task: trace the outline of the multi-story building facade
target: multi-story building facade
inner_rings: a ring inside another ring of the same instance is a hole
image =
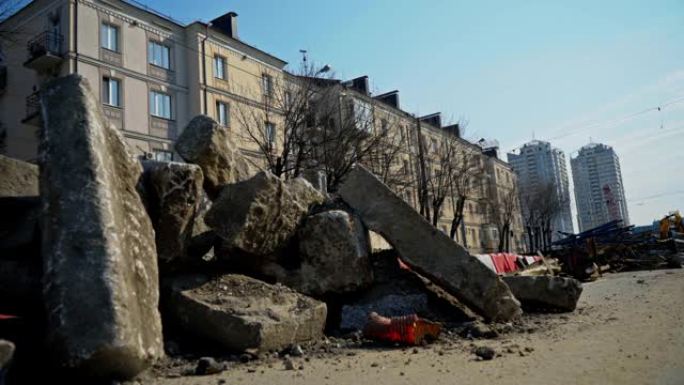
[[[242,151],[257,162],[263,162],[263,154],[241,116],[251,115],[263,120],[259,125],[275,149],[283,143],[284,116],[271,106],[279,88],[296,87],[301,79],[285,70],[287,62],[248,44],[238,36],[237,14],[230,12],[207,23],[197,22],[185,25],[154,11],[123,0],[35,0],[2,23],[3,31],[14,31],[15,40],[0,42],[4,60],[0,65],[0,76],[6,72],[5,84],[0,80],[0,119],[7,134],[5,152],[8,156],[33,161],[37,155],[37,131],[42,124],[38,96],[41,86],[49,79],[76,73],[86,78],[112,124],[122,131],[134,155],[161,160],[174,160],[173,143],[192,117],[201,114],[208,115],[227,128]],[[418,210],[421,201],[416,181],[420,170],[419,158],[424,157],[428,172],[435,172],[439,147],[445,135],[454,136],[459,144],[482,169],[465,204],[461,229],[455,239],[474,252],[494,252],[500,236],[492,222],[492,199],[496,199],[516,184],[515,174],[506,163],[483,153],[482,148],[459,137],[456,125],[443,127],[439,114],[417,117],[400,109],[398,91],[375,96],[369,92],[367,76],[346,82],[332,81],[339,103],[352,103],[354,113],[369,121],[365,128],[368,132],[394,130],[401,148],[391,159],[392,172],[410,182],[390,184],[401,197]],[[441,231],[449,232],[454,209],[452,200],[446,198],[437,226]],[[521,232],[518,226],[511,230],[511,250],[521,250]]]
[[[626,226],[630,223],[621,172],[619,159],[612,147],[603,144],[593,143],[581,148],[576,157],[571,158],[575,196],[577,207],[577,214],[580,231],[584,231],[614,220],[622,220]]]
[[[236,102],[256,108],[263,104],[265,88],[283,79],[285,62],[237,39],[237,14],[229,13],[212,21],[211,25],[198,22],[184,25],[158,13],[118,0],[105,1],[87,0],[35,0],[3,23],[3,29],[15,37],[2,42],[7,80],[4,93],[0,98],[0,118],[7,133],[6,143],[7,155],[26,160],[35,160],[37,148],[36,132],[41,123],[37,92],[43,83],[51,78],[77,73],[88,79],[93,92],[100,96],[106,115],[117,128],[121,129],[130,146],[137,154],[164,160],[173,159],[172,143],[191,118],[199,114],[207,114],[229,127],[230,105]]]
[[[572,233],[574,229],[572,220],[568,173],[564,151],[552,146],[549,142],[534,140],[523,145],[517,153],[508,153],[508,161],[517,174],[522,204],[524,212],[528,211],[526,205],[531,203],[525,197],[534,196],[535,191],[539,191],[549,185],[553,186],[556,203],[559,208],[558,214],[554,216],[553,222],[554,240],[559,237],[557,231]]]

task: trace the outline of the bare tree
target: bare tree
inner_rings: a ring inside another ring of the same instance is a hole
[[[428,163],[427,182],[427,187],[432,215],[431,219],[433,226],[437,227],[440,220],[443,214],[443,206],[447,198],[451,192],[452,179],[456,176],[455,171],[458,164],[457,158],[464,144],[459,143],[456,136],[449,134],[443,134],[439,143],[433,143],[432,153],[434,154]]]
[[[360,161],[367,167],[384,183],[397,194],[403,196],[415,185],[410,164],[410,147],[408,135],[408,131],[404,127],[397,124],[396,120],[386,120],[382,118],[380,120],[381,130],[387,132],[381,134],[376,146],[370,150],[366,157]],[[376,112],[376,115],[382,115],[382,112]]]
[[[304,169],[322,170],[326,177],[328,190],[334,191],[345,175],[358,163],[369,165],[386,181],[399,185],[397,166],[400,153],[404,147],[403,140],[395,126],[397,121],[390,119],[389,112],[375,109],[373,101],[369,97],[350,91],[330,74],[324,74],[312,64],[303,63],[298,73],[286,75],[282,80],[264,77],[264,94],[260,105],[237,103],[235,108],[237,121],[242,126],[240,131],[243,139],[252,144],[265,161],[267,169],[280,178],[286,179],[299,176]]]
[[[235,103],[234,115],[242,129],[239,133],[249,142],[253,143],[266,164],[266,168],[275,175],[285,179],[298,176],[312,155],[311,135],[314,131],[315,107],[316,103],[325,98],[326,87],[320,87],[319,84],[328,80],[316,78],[317,73],[311,65],[304,64],[298,74],[286,74],[284,78],[273,79],[265,74],[261,102],[256,105],[247,103]]]
[[[521,193],[521,200],[523,204],[523,217],[529,240],[530,253],[533,253],[538,250],[547,250],[550,246],[552,242],[553,230],[553,225],[556,219],[560,214],[564,203],[557,193],[557,189],[553,183],[549,182],[540,184],[535,188]]]
[[[536,205],[536,194],[534,192],[530,193],[521,194],[522,216],[525,228],[528,238],[528,254],[534,254],[537,248],[536,245],[536,234],[538,213],[538,209]]]
[[[450,238],[455,239],[458,230],[463,224],[465,205],[467,201],[475,198],[477,194],[476,192],[482,188],[482,179],[484,172],[481,162],[481,154],[475,152],[463,145],[454,155],[452,163],[452,168],[449,189],[450,187],[450,197],[452,202],[453,212],[450,231]]]
[[[416,140],[418,149],[416,170],[418,193],[419,213],[429,221],[430,221],[429,189],[429,185],[430,171],[426,154],[427,150],[424,136],[422,130],[421,120],[416,116]]]
[[[320,117],[314,143],[315,147],[313,163],[316,168],[324,171],[327,179],[327,186],[330,191],[335,191],[346,174],[358,163],[368,165],[376,171],[385,174],[383,178],[387,181],[392,179],[401,144],[397,142],[397,134],[396,123],[390,119],[390,113],[375,109],[372,102],[359,95],[343,92],[338,99],[338,103],[330,103],[326,106],[317,106],[315,113]],[[386,122],[377,127],[376,122]]]
[[[563,202],[562,203],[554,183],[545,183],[540,187],[538,197],[539,213],[538,218],[539,222],[538,227],[540,230],[542,250],[547,250],[551,247],[553,233],[554,231],[553,224],[560,214]]]
[[[496,226],[499,234],[498,244],[497,248],[498,252],[506,252],[510,251],[510,243],[511,229],[519,204],[519,198],[517,188],[514,187],[503,192],[497,199],[492,201],[490,206],[491,212],[491,217],[493,222]]]

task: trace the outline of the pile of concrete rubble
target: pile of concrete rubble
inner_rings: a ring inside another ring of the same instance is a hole
[[[175,144],[175,150],[187,163],[133,160],[119,131],[108,123],[99,103],[84,79],[75,75],[51,81],[42,91],[43,128],[38,166],[0,156],[0,283],[0,313],[9,315],[2,333],[12,329],[33,330],[13,340],[16,346],[15,365],[31,367],[33,360],[49,362],[67,377],[123,380],[136,376],[168,353],[169,329],[238,354],[276,351],[323,338],[324,334],[360,328],[373,310],[385,316],[413,314],[447,317],[457,314],[493,322],[511,322],[521,315],[521,303],[573,311],[582,289],[574,279],[546,276],[516,276],[503,279],[430,224],[361,165],[352,170],[334,195],[319,190],[302,178],[282,180],[250,163],[231,142],[227,130],[206,116],[193,118]],[[394,251],[372,255],[368,231],[379,233],[392,245]]]

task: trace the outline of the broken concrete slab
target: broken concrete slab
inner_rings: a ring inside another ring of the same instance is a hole
[[[187,253],[193,232],[193,227],[203,196],[203,175],[199,166],[191,164],[172,162],[147,162],[143,162],[146,198],[147,204],[155,231],[155,237],[159,262],[165,267],[182,265],[189,257]]]
[[[506,276],[502,278],[510,288],[515,297],[521,302],[524,308],[537,310],[544,309],[568,311],[574,311],[583,289],[580,281],[573,278],[548,276]]]
[[[493,321],[507,321],[519,317],[521,313],[520,305],[507,286],[494,273],[446,235],[434,227],[364,167],[358,165],[347,175],[339,189],[338,193],[346,203],[354,209],[368,228],[382,235],[399,253],[403,261],[413,269],[438,284],[466,305],[486,318]]]
[[[341,307],[339,328],[344,331],[353,330],[361,330],[366,323],[371,312],[375,312],[390,317],[400,316],[410,314],[416,314],[439,322],[456,323],[472,320],[473,315],[464,310],[463,305],[450,295],[440,290],[436,290],[434,285],[414,272],[401,267],[395,251],[388,250],[372,254],[371,260],[374,279],[372,286]],[[329,308],[329,312],[335,311]]]
[[[214,231],[205,223],[205,216],[211,208],[212,203],[207,194],[203,191],[200,201],[199,206],[193,221],[191,234],[187,250],[188,257],[194,260],[202,259],[206,260],[210,260],[214,259],[215,255],[213,248],[216,243],[218,238]]]
[[[0,187],[0,197],[39,196],[39,170],[37,165],[0,155]]]
[[[339,294],[354,292],[370,285],[373,280],[372,270],[370,260],[370,247],[367,232],[359,218],[341,210],[329,210],[307,217],[297,232],[299,244],[298,267],[293,270],[279,269],[275,275],[279,281],[296,290],[305,294],[315,296],[321,296],[332,293]]]
[[[129,379],[163,356],[161,324],[158,308],[158,270],[153,227],[135,187],[143,170],[127,151],[123,137],[106,119],[99,99],[93,95],[86,79],[78,75],[72,75],[47,82],[41,96],[44,126],[40,148],[41,196],[44,209],[42,228],[44,269],[43,286],[47,316],[47,339],[57,365],[81,375],[114,379]]]
[[[205,217],[205,221],[224,241],[222,247],[238,249],[254,255],[266,255],[271,254],[284,247],[295,234],[298,227],[312,204],[323,203],[324,197],[307,182],[300,178],[285,182],[268,172],[261,172],[250,179],[225,186]]]
[[[242,181],[248,179],[258,172],[257,168],[253,165],[242,155],[237,147],[230,139],[227,129],[219,124],[208,116],[201,115],[192,119],[176,141],[175,149],[186,162],[197,164],[201,167],[204,175],[204,187],[209,195],[213,200],[219,194],[223,185]]]
[[[169,293],[165,309],[189,332],[215,342],[234,352],[242,352],[251,349],[262,352],[274,349],[282,349],[290,345],[320,339],[323,335],[327,312],[326,305],[281,285],[273,285],[242,275],[229,274],[215,277],[200,275],[183,276],[172,279],[168,285]]]

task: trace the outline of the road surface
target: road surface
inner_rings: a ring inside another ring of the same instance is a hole
[[[296,364],[304,367],[300,370],[285,370],[282,360],[236,365],[219,375],[147,379],[144,384],[167,385],[250,384],[255,385],[292,384],[303,385],[348,384],[394,385],[409,384],[512,384],[516,385],[581,384],[655,384],[684,385],[684,269],[611,274],[586,285],[575,313],[525,316],[523,328],[491,340],[467,340],[460,338],[447,338],[426,348],[409,349],[352,349],[346,354],[330,358],[297,359]],[[480,361],[471,352],[474,345],[494,347],[498,355],[491,361]]]

